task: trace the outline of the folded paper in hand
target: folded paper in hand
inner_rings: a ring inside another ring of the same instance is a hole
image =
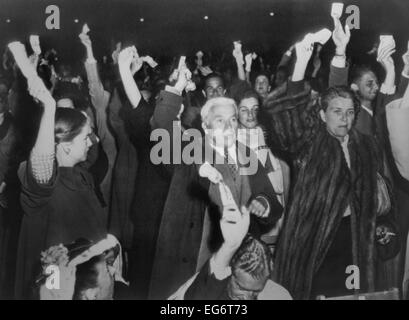
[[[235,41],[233,42],[234,46],[234,49],[237,50],[241,50],[242,46],[241,41]]]
[[[179,61],[178,68],[179,71],[186,66],[186,56],[181,56]]]
[[[396,44],[393,36],[391,35],[381,35],[380,38],[380,43],[378,49],[378,55],[386,48],[390,49],[392,50],[396,48]]]
[[[382,48],[390,46],[394,48],[396,47],[396,46],[394,38],[392,35],[381,35],[380,38],[380,42],[379,49],[384,49]]]
[[[39,55],[41,54],[41,50],[39,36],[37,35],[30,35],[30,36],[29,40],[34,53],[37,55]]]
[[[82,34],[85,34],[86,35],[90,30],[87,24],[84,24],[82,30]]]
[[[331,15],[332,17],[340,19],[342,15],[343,11],[344,4],[342,3],[338,3],[332,3]]]

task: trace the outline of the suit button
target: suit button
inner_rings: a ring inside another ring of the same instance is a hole
[[[183,259],[182,257],[182,262],[185,263],[189,262],[188,261],[188,259],[184,257]]]
[[[192,228],[193,230],[194,224],[192,221],[189,226],[191,230]]]

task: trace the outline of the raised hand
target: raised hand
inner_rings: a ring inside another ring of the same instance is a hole
[[[396,52],[395,47],[393,46],[390,46],[382,48],[381,49],[378,53],[377,61],[380,62],[380,63],[386,71],[388,71],[394,69],[394,61],[392,57],[392,54]]]
[[[186,88],[191,79],[192,74],[191,73],[189,69],[185,66],[178,71],[178,77],[176,83],[174,87],[180,92],[183,92]]]
[[[82,44],[86,47],[91,47],[92,45],[91,39],[90,38],[88,34],[81,33],[80,35],[79,33],[79,37],[80,39]]]
[[[133,60],[131,64],[131,69],[132,75],[133,75],[141,69],[143,65],[143,59],[141,58],[136,54],[136,55]]]
[[[236,41],[235,43],[234,41],[234,49],[232,53],[234,57],[235,58],[237,63],[245,64],[244,63],[244,59],[242,50],[242,46],[240,42]]]
[[[130,69],[132,63],[134,63],[136,58],[138,57],[136,48],[133,45],[132,47],[128,47],[122,50],[118,55],[118,63],[119,67],[124,67],[122,68]],[[140,65],[139,69],[141,67]]]
[[[118,62],[118,57],[122,47],[122,43],[120,42],[119,41],[116,45],[116,49],[113,52],[111,56],[114,64],[115,66]]]
[[[250,53],[245,56],[246,66],[245,68],[246,72],[251,72],[252,62],[254,60],[257,58],[257,54],[253,52],[254,53]]]
[[[350,40],[351,35],[350,30],[348,25],[345,25],[345,32],[339,19],[340,18],[333,17],[334,23],[334,29],[332,37],[336,47],[336,54],[339,55],[345,55],[346,49],[347,46]]]

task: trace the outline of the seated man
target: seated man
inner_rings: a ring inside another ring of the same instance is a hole
[[[268,248],[260,241],[247,234],[249,226],[249,212],[247,208],[243,207],[241,213],[237,207],[225,208],[220,224],[224,240],[223,244],[220,248],[211,258],[198,273],[179,289],[170,299],[203,300],[291,300],[291,297],[285,289],[269,279],[272,271],[272,257]]]

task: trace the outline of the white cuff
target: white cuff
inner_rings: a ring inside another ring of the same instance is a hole
[[[217,280],[223,280],[231,276],[232,272],[231,271],[231,267],[229,267],[221,268],[216,265],[215,266],[214,256],[212,256],[209,263],[210,267],[210,273],[214,275]]]
[[[87,64],[93,64],[97,63],[96,59],[94,58],[89,59],[91,58],[87,58],[85,62]]]
[[[380,92],[387,95],[391,95],[395,94],[396,90],[396,86],[395,85],[392,87],[387,86],[385,83],[383,83],[380,89]]]
[[[344,56],[334,56],[334,58],[332,60],[331,65],[338,68],[345,68],[346,66],[346,57]]]
[[[401,75],[406,78],[409,79],[409,74],[405,74],[402,70],[402,74]]]
[[[181,96],[182,96],[182,93],[174,87],[167,85],[165,87],[165,91]]]

